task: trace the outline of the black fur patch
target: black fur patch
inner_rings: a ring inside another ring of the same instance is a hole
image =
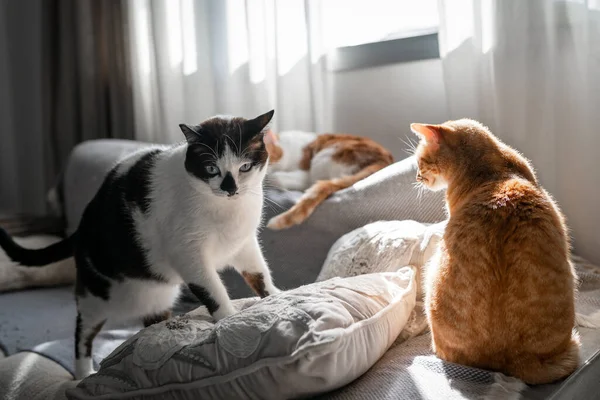
[[[220,306],[205,288],[195,284],[191,283],[188,286],[192,293],[206,306],[208,310],[211,315],[218,310]]]
[[[151,191],[150,184],[150,173],[161,150],[154,149],[145,154],[126,171],[121,174],[117,173],[118,165],[110,172],[95,196],[85,209],[78,230],[78,239],[76,245],[76,256],[78,272],[77,283],[77,293],[82,296],[88,291],[96,296],[108,300],[110,293],[111,280],[121,281],[126,278],[148,279],[162,281],[162,277],[152,274],[146,256],[146,252],[138,242],[132,212],[137,208],[144,213],[148,211]]]
[[[97,335],[99,333],[103,326],[106,321],[103,321],[93,327],[92,331],[86,336],[85,341],[86,352],[85,355],[87,357],[91,357],[92,353],[92,348],[93,340]]]
[[[227,192],[229,196],[233,196],[237,191],[237,186],[235,181],[231,173],[227,172],[220,186],[220,189]]]
[[[81,338],[82,322],[80,313],[78,313],[76,318],[75,339],[75,355],[76,359],[80,359],[79,345]]]
[[[95,296],[109,301],[111,283],[109,279],[94,267],[86,253],[85,249],[79,248],[77,251],[75,258],[78,272],[76,277],[75,290],[76,296],[80,297],[84,297],[88,291]]]
[[[154,150],[149,152],[143,156],[134,164],[123,178],[125,179],[124,186],[126,198],[130,203],[135,203],[145,215],[148,211],[151,201],[150,197],[151,191],[151,171],[155,164],[157,156],[162,151],[158,150]]]

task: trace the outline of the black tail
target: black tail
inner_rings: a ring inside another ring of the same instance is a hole
[[[30,249],[24,248],[15,242],[13,239],[4,229],[0,228],[0,245],[10,259],[15,262],[19,263],[24,266],[42,266],[65,259],[73,255],[73,243],[75,234],[61,241],[44,248],[38,249]]]

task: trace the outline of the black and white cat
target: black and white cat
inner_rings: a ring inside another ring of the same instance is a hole
[[[263,141],[264,129],[275,113],[271,111],[252,120],[240,118],[216,116],[196,126],[179,125],[186,138],[185,143],[170,147],[152,147],[144,149],[122,160],[111,170],[100,188],[85,210],[76,233],[61,242],[39,250],[25,249],[17,244],[0,228],[0,245],[13,260],[24,265],[40,266],[74,255],[77,267],[77,277],[75,289],[78,313],[75,334],[76,378],[80,379],[92,373],[92,341],[107,320],[143,317],[145,326],[168,318],[179,293],[181,284],[186,284],[217,321],[236,312],[217,272],[231,265],[239,271],[255,292],[262,297],[277,293],[257,239],[257,230],[261,222],[263,199],[263,184],[268,162],[268,154]]]

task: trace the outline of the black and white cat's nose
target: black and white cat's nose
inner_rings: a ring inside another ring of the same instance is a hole
[[[236,194],[238,188],[234,179],[230,172],[227,172],[220,186],[220,189],[228,193],[229,198],[230,197]]]

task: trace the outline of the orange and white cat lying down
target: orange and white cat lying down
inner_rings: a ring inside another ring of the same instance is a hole
[[[317,206],[334,193],[346,188],[393,163],[393,155],[381,145],[368,138],[346,134],[321,134],[299,131],[286,131],[279,134],[268,131],[265,141],[270,157],[269,172],[268,176],[271,183],[283,189],[306,191],[297,203],[285,212],[272,218],[267,224],[268,228],[276,230],[285,229],[301,223],[313,213]]]

